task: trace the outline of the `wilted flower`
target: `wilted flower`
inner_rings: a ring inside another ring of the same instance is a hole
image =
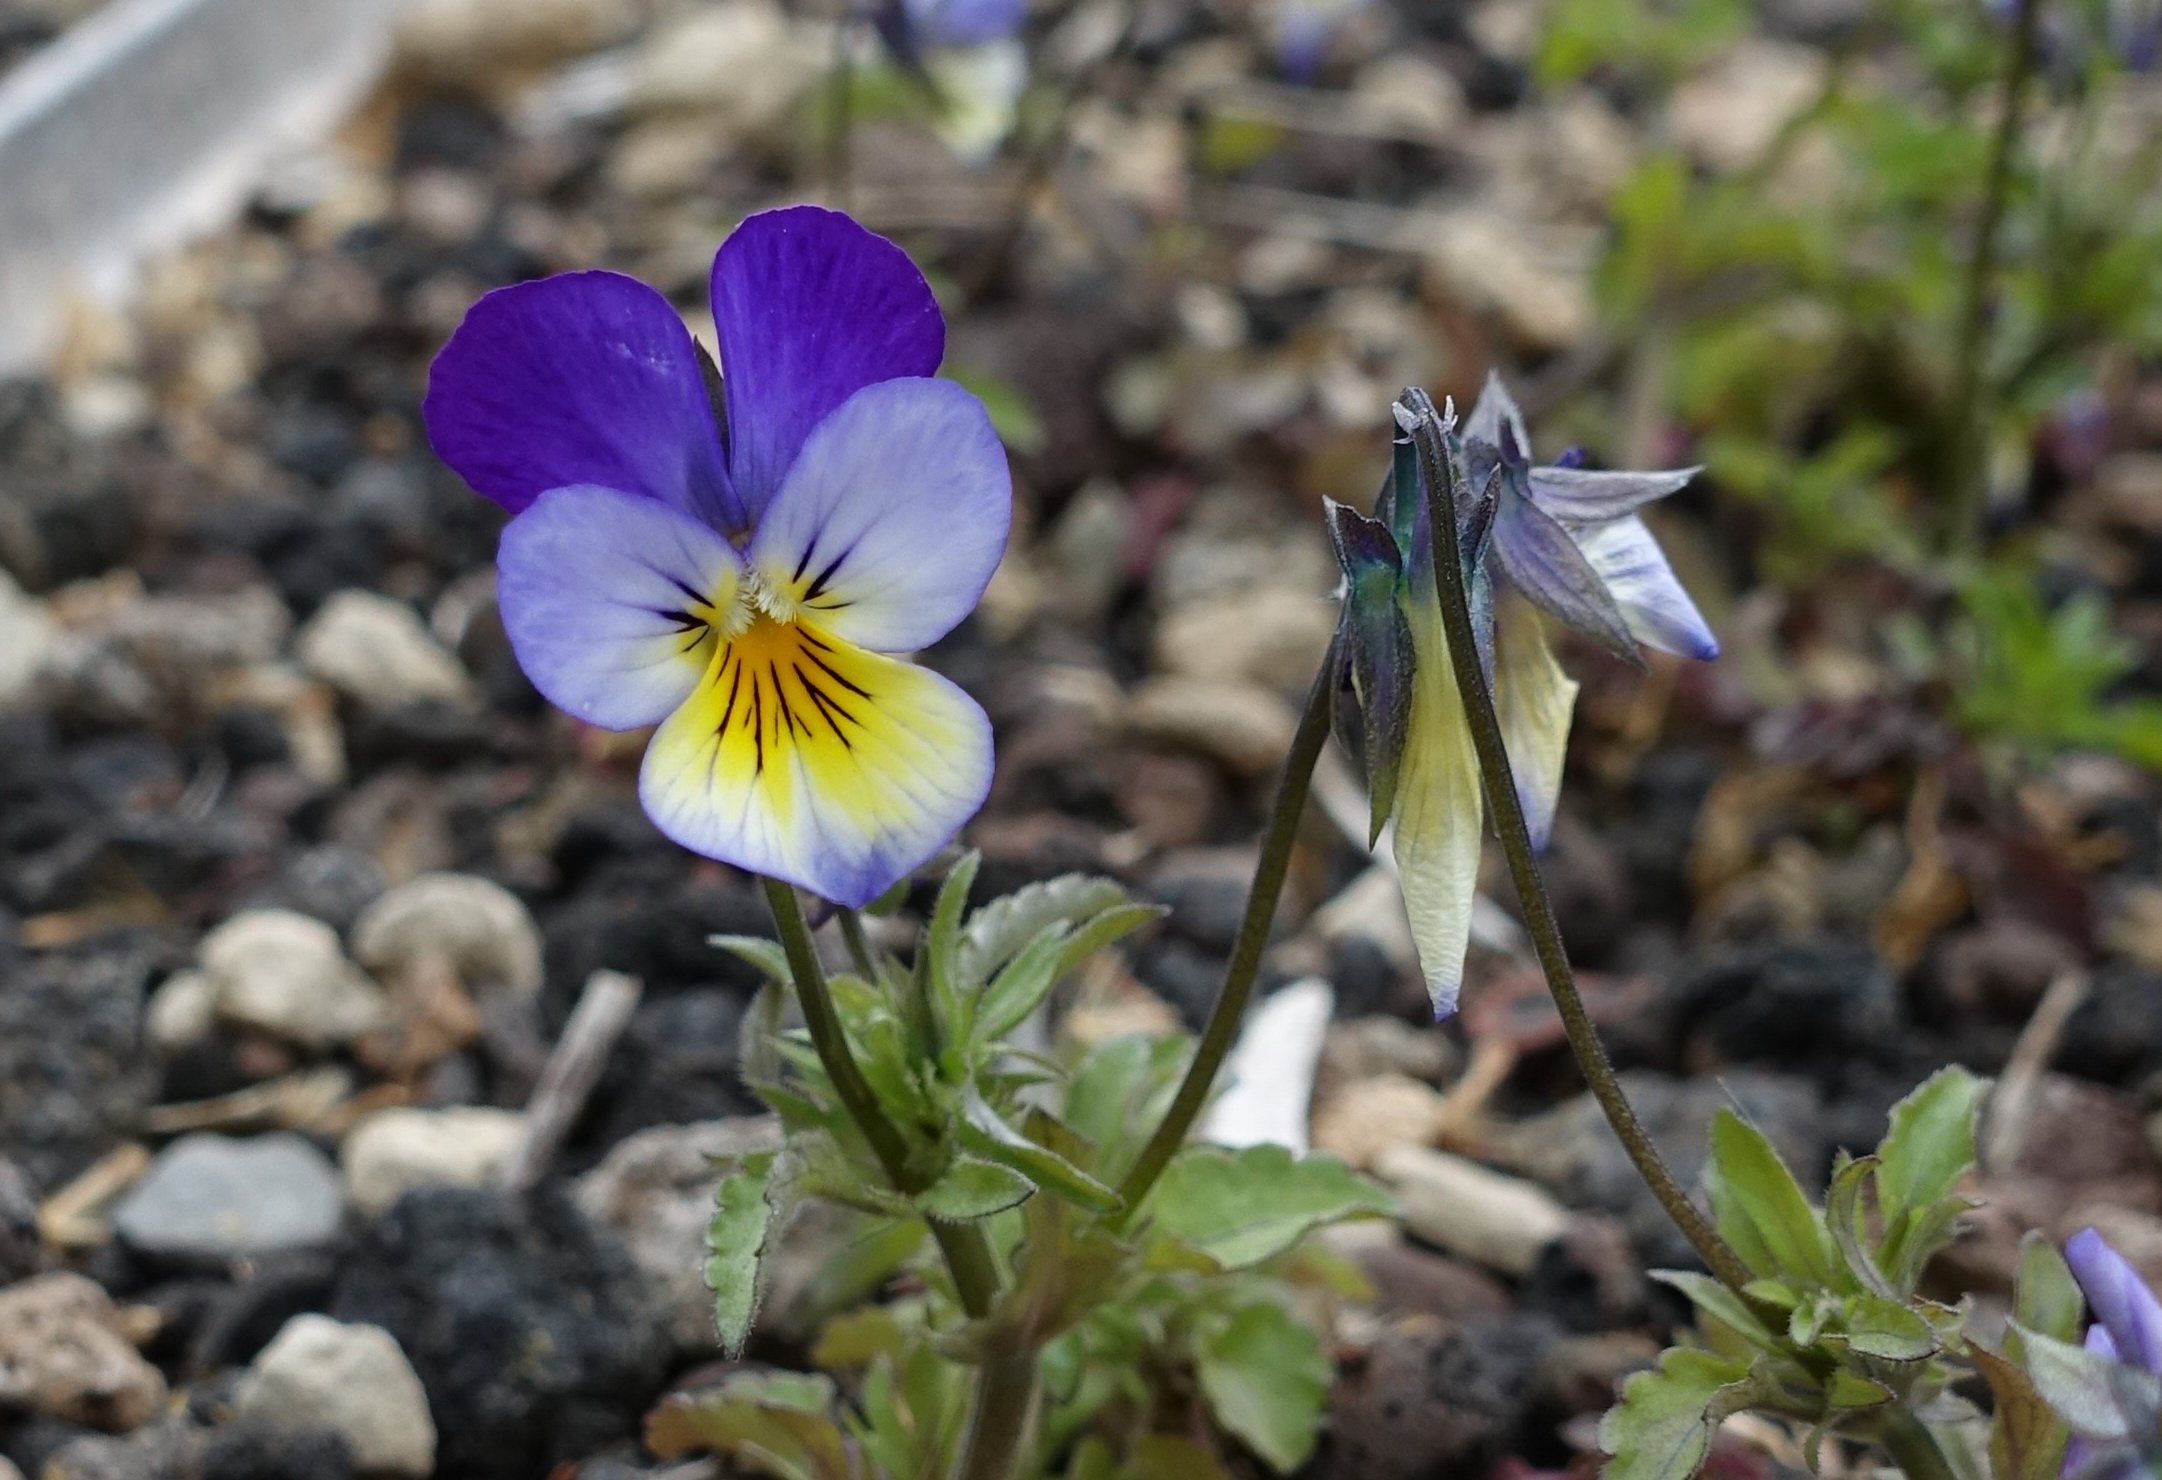
[[[2031,1332],[2022,1332],[2030,1374],[2043,1396],[2073,1431],[2062,1470],[2067,1480],[2134,1480],[2154,1474],[2162,1463],[2162,1307],[2135,1270],[2090,1227],[2066,1242],[2065,1257],[2096,1318],[2080,1348]]]
[[[1534,846],[1543,846],[1553,816],[1577,685],[1561,671],[1547,638],[1542,611],[1577,625],[1640,664],[1636,641],[1708,659],[1717,645],[1634,509],[1683,485],[1694,472],[1610,473],[1529,465],[1523,419],[1498,378],[1490,378],[1469,419],[1443,433],[1459,473],[1457,510],[1477,642]],[[1450,660],[1432,564],[1431,530],[1412,464],[1400,455],[1398,476],[1370,519],[1332,502],[1329,525],[1344,579],[1337,729],[1368,771],[1373,836],[1388,822],[1410,922],[1437,1017],[1453,1011],[1461,981],[1480,853],[1483,804],[1478,764]]]
[[[435,361],[423,413],[434,448],[477,490],[513,511],[498,556],[501,617],[522,667],[551,702],[599,728],[659,726],[639,777],[642,804],[662,831],[692,850],[856,906],[871,900],[934,853],[982,803],[992,770],[990,726],[977,704],[939,675],[891,656],[935,642],[973,608],[1002,554],[1009,530],[1011,489],[1004,454],[981,403],[954,383],[930,378],[943,356],[944,321],[924,279],[898,248],[838,213],[803,206],[750,217],[719,248],[710,283],[723,380],[713,386],[684,322],[660,293],[607,271],[570,273],[494,291],[477,302]]]

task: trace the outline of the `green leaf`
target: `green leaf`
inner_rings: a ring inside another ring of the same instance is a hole
[[[776,1191],[774,1173],[780,1154],[767,1151],[743,1156],[736,1170],[722,1179],[715,1192],[715,1212],[707,1231],[708,1257],[703,1268],[706,1285],[713,1291],[716,1326],[724,1350],[731,1356],[739,1355],[758,1310],[761,1259],[776,1210],[771,1194]]]
[[[963,983],[980,984],[1052,924],[1072,925],[1128,903],[1124,889],[1111,880],[1080,874],[1070,874],[1035,883],[994,900],[970,916],[959,946],[957,973]]]
[[[969,1024],[968,1037],[977,1049],[993,1044],[1034,1012],[1059,979],[1063,957],[1062,945],[1069,930],[1063,925],[1052,925],[1041,932],[996,975],[973,1005],[974,1020]]]
[[[1259,1303],[1245,1307],[1201,1342],[1196,1355],[1200,1387],[1218,1423],[1282,1475],[1297,1469],[1311,1454],[1333,1376],[1332,1365],[1317,1332],[1272,1303]]]
[[[1837,1160],[1826,1200],[1825,1221],[1835,1244],[1848,1269],[1870,1293],[1896,1299],[1903,1293],[1886,1278],[1865,1243],[1870,1233],[1861,1195],[1863,1187],[1876,1173],[1877,1164],[1875,1156],[1852,1159],[1842,1152]]]
[[[1856,1295],[1847,1300],[1842,1325],[1844,1346],[1858,1354],[1898,1364],[1925,1360],[1941,1350],[1941,1342],[1934,1329],[1923,1317],[1902,1304],[1876,1295]],[[1827,1343],[1838,1339],[1828,1334]]]
[[[2024,1239],[2015,1283],[2014,1318],[2019,1326],[2068,1343],[2079,1338],[2086,1300],[2059,1249],[2039,1233],[2029,1232]]]
[[[1824,1398],[1831,1409],[1850,1411],[1878,1406],[1891,1401],[1895,1396],[1890,1388],[1880,1381],[1846,1369],[1835,1369],[1826,1381]]]
[[[645,1446],[662,1459],[677,1459],[708,1451],[726,1456],[742,1467],[781,1480],[861,1480],[840,1430],[830,1415],[834,1400],[834,1385],[824,1376],[782,1372],[737,1372],[712,1389],[666,1401],[648,1417]]]
[[[1974,1163],[1974,1133],[1977,1109],[1988,1083],[1955,1065],[1939,1071],[1891,1109],[1889,1128],[1879,1147],[1876,1186],[1880,1210],[1887,1223],[1913,1210],[1927,1207],[1946,1195]]]
[[[928,965],[932,999],[949,1035],[963,1019],[965,975],[958,966],[963,914],[970,890],[981,864],[981,854],[972,850],[961,857],[942,882],[928,927],[923,949]]]
[[[1624,1385],[1620,1403],[1605,1414],[1597,1431],[1600,1448],[1611,1457],[1602,1474],[1602,1480],[1691,1480],[1708,1454],[1713,1433],[1727,1416],[1746,1407],[1756,1388],[1748,1364],[1692,1349],[1678,1348],[1664,1351],[1655,1370],[1636,1373]]]
[[[1994,1400],[1989,1442],[1990,1474],[1997,1480],[2059,1480],[2070,1430],[2046,1401],[2031,1377],[2018,1366],[1977,1343],[1970,1343],[1967,1354],[1990,1388]]]
[[[1726,1205],[1720,1216],[1722,1233],[1736,1220],[1745,1222],[1755,1237],[1748,1241],[1770,1257],[1772,1268],[1756,1271],[1768,1275],[1785,1275],[1824,1288],[1838,1288],[1842,1282],[1835,1247],[1823,1221],[1767,1138],[1729,1110],[1721,1109],[1714,1119],[1711,1141],[1715,1208]]]
[[[1285,1148],[1266,1144],[1235,1151],[1196,1145],[1183,1150],[1165,1170],[1151,1205],[1156,1226],[1230,1269],[1250,1267],[1288,1249],[1311,1230],[1350,1218],[1390,1214],[1395,1204],[1386,1191],[1333,1156],[1316,1154],[1295,1160]]]
[[[984,1218],[1018,1205],[1036,1190],[1035,1184],[1019,1172],[998,1163],[967,1157],[958,1158],[932,1187],[916,1198],[916,1204],[926,1216],[946,1222],[964,1222]]]
[[[1093,1212],[1110,1212],[1122,1206],[1117,1194],[1070,1161],[1030,1139],[1006,1122],[972,1086],[963,1099],[959,1136],[967,1151],[1018,1172],[1040,1187],[1047,1188],[1070,1201]]]
[[[1160,1117],[1186,1058],[1186,1044],[1177,1034],[1158,1039],[1146,1034],[1127,1034],[1095,1046],[1074,1071],[1068,1088],[1062,1119],[1097,1148],[1103,1165],[1125,1165],[1130,1152]]]
[[[772,981],[783,986],[793,984],[793,974],[784,949],[778,942],[770,938],[744,935],[716,934],[707,936],[707,944],[727,951],[766,975]]]
[[[1778,1337],[1739,1295],[1711,1276],[1689,1271],[1654,1270],[1649,1277],[1678,1290],[1702,1313],[1753,1345],[1767,1351],[1779,1349]]]

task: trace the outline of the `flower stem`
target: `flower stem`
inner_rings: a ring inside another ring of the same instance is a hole
[[[985,1367],[978,1386],[965,1452],[955,1480],[1006,1480],[1016,1472],[1016,1460],[1023,1448],[1038,1405],[1038,1360],[1034,1351],[991,1360]]]
[[[1905,1480],[1955,1480],[1955,1473],[1935,1437],[1924,1423],[1911,1412],[1895,1404],[1872,1436],[1899,1468]]]
[[[1564,1025],[1567,1040],[1595,1098],[1639,1174],[1708,1267],[1724,1283],[1738,1291],[1752,1279],[1749,1270],[1683,1190],[1629,1104],[1579,994],[1538,865],[1511,770],[1487,677],[1477,657],[1456,513],[1458,497],[1456,468],[1444,439],[1441,415],[1424,391],[1412,387],[1400,400],[1416,421],[1411,430],[1434,534],[1431,543],[1447,645],[1483,776],[1484,786],[1535,951]],[[1398,489],[1398,498],[1417,497],[1417,489]]]
[[[842,1105],[875,1154],[893,1188],[910,1197],[924,1190],[923,1179],[913,1171],[906,1138],[885,1112],[851,1052],[800,903],[791,885],[767,878],[763,884],[779,938],[786,953],[812,1043]],[[954,1224],[932,1219],[927,1222],[945,1258],[963,1309],[974,1319],[989,1313],[1000,1285],[995,1259],[981,1231],[974,1224]]]
[[[1132,1217],[1173,1155],[1178,1151],[1207,1101],[1213,1082],[1237,1035],[1271,931],[1313,772],[1329,733],[1330,693],[1335,654],[1333,644],[1316,676],[1279,779],[1259,859],[1225,976],[1196,1050],[1168,1111],[1118,1188],[1123,1206],[1115,1221],[1121,1223]]]
[[[1999,113],[1991,143],[1979,220],[1962,288],[1954,364],[1954,380],[1945,432],[1948,438],[1947,463],[1952,475],[1949,515],[1954,549],[1979,545],[1987,512],[1988,470],[1987,435],[1982,404],[1989,290],[1996,273],[2000,229],[2011,189],[2012,163],[2027,90],[2036,62],[2041,0],[2017,0],[2005,69],[2000,83]]]
[[[842,934],[857,972],[868,982],[876,984],[880,979],[876,955],[871,948],[859,912],[843,906],[837,913]]]

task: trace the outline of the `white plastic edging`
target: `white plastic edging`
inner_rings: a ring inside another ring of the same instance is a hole
[[[0,80],[0,374],[41,368],[55,349],[73,299],[115,302],[128,292],[140,263],[227,222],[276,158],[325,136],[357,105],[388,61],[396,0],[114,0]]]

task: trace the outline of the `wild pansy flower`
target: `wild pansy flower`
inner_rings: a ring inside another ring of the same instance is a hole
[[[1016,34],[1027,17],[1027,0],[876,0],[870,15],[880,38],[898,66],[927,86],[936,104],[935,127],[947,146],[962,158],[976,163],[990,156],[1014,126],[1017,103],[1027,83],[1027,56]]]
[[[1548,614],[1579,627],[1641,666],[1638,642],[1699,658],[1716,656],[1716,643],[1635,509],[1684,485],[1695,469],[1637,474],[1530,465],[1524,420],[1498,378],[1491,376],[1471,415],[1443,435],[1457,470],[1459,522],[1475,635],[1534,846],[1543,846],[1553,818],[1577,685],[1561,670],[1545,629]],[[1410,923],[1437,1017],[1453,1012],[1461,981],[1479,864],[1483,799],[1478,765],[1444,635],[1424,498],[1404,498],[1419,480],[1400,442],[1399,471],[1370,518],[1331,502],[1330,533],[1344,574],[1337,729],[1368,772],[1373,838],[1388,823]]]
[[[899,248],[836,212],[803,206],[751,216],[719,247],[710,278],[720,382],[668,300],[635,279],[603,271],[574,272],[492,291],[476,303],[434,362],[423,413],[434,449],[477,490],[513,512],[498,553],[501,618],[522,667],[547,699],[587,723],[617,731],[658,724],[639,776],[641,802],[662,831],[691,850],[858,907],[932,856],[982,803],[991,777],[991,731],[981,708],[945,678],[895,657],[941,638],[975,606],[1007,544],[1012,498],[1005,455],[981,404],[957,384],[931,378],[943,357],[944,321],[925,280]]]
[[[2042,1394],[2072,1431],[2062,1471],[2067,1480],[2133,1480],[2162,1472],[2162,1306],[2138,1274],[2092,1227],[2068,1240],[2064,1255],[2096,1318],[2080,1348],[2031,1332],[2022,1332],[2028,1368]]]

